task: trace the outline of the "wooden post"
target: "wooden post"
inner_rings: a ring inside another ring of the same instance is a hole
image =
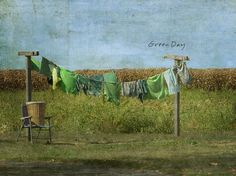
[[[31,56],[26,56],[27,60],[26,58],[26,102],[28,102],[32,100],[32,85],[31,70]]]
[[[180,92],[178,92],[175,94],[174,107],[174,133],[176,137],[180,136],[180,114],[179,116],[180,108]],[[167,54],[169,55],[166,55],[162,58],[169,59],[173,59],[174,61],[175,66],[181,61],[186,60],[190,60],[188,56],[183,56],[173,55]],[[179,84],[179,78],[177,74],[177,72],[175,72],[177,81]]]
[[[175,96],[174,105],[174,130],[175,136],[180,136],[180,119],[179,115],[180,101],[180,92],[176,92]],[[179,83],[179,77],[176,71],[175,75],[176,73],[176,78],[178,85]],[[179,61],[175,60],[175,65],[177,65]]]
[[[26,56],[27,60],[26,58],[26,82],[25,80],[26,86],[26,102],[28,102],[32,100],[32,86],[31,71],[31,56]],[[32,132],[30,128],[28,128],[28,131],[27,129],[26,133],[28,137],[28,142],[29,140],[32,144],[31,138],[31,134]]]
[[[39,55],[39,51],[19,51],[18,54],[18,56],[25,56],[26,58],[26,102],[31,101],[32,99],[32,85],[31,70],[31,56],[37,56]]]
[[[25,51],[19,51],[18,54],[18,56],[25,56],[26,58],[26,102],[28,102],[32,100],[32,85],[31,68],[31,56],[38,56],[39,54],[39,52],[37,51],[29,51],[31,52]],[[28,141],[31,141],[32,143],[31,139],[31,135],[30,137],[31,132],[29,127],[28,130],[26,133],[28,136]]]

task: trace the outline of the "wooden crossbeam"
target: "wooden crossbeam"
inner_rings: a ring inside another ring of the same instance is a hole
[[[18,56],[38,56],[39,55],[39,51],[19,51],[18,54]]]
[[[168,54],[162,57],[165,59],[172,59],[180,61],[187,60],[187,61],[191,59],[187,56],[183,56],[177,55]]]

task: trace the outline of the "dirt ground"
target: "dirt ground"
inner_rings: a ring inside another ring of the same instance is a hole
[[[164,176],[162,173],[157,170],[136,170],[132,169],[114,168],[99,167],[88,165],[81,164],[77,163],[61,163],[35,162],[1,162],[0,165],[0,175],[5,176],[39,176],[64,176],[64,175],[68,176],[72,175],[87,176],[111,176],[109,175],[116,176]]]

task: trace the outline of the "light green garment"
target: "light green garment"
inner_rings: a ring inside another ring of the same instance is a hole
[[[63,91],[67,93],[71,93],[76,94],[78,92],[76,87],[76,83],[78,75],[77,75],[74,73],[70,71],[63,68],[60,68],[60,78],[61,76],[60,86]]]
[[[120,94],[121,88],[120,84],[119,84],[115,73],[113,72],[109,72],[111,73],[107,73],[103,74],[104,80],[104,94],[107,100],[112,102],[116,104],[117,105],[119,105],[120,101]]]
[[[180,79],[184,85],[190,84],[192,80],[192,79],[191,75],[190,75],[185,61],[181,61],[177,64],[176,69],[177,67],[177,74],[179,75]]]
[[[55,67],[53,68],[52,69],[52,77],[53,83],[52,87],[54,91],[57,87],[58,82],[61,80],[59,76],[60,72],[59,74],[60,70],[57,66],[57,68]]]
[[[167,85],[165,81],[164,74],[162,74],[164,73],[153,76],[149,77],[146,81],[147,85],[147,94],[145,94],[144,99],[160,99],[165,98],[168,94],[169,96],[168,89]]]
[[[176,76],[174,72],[174,68],[169,68],[169,69],[164,72],[163,72],[165,80],[167,84],[168,90],[170,95],[174,94],[180,91],[180,89],[177,81]]]
[[[41,68],[41,63],[33,58],[31,58],[31,69],[36,71],[39,72]]]

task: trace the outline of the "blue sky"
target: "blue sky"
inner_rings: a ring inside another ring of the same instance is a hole
[[[59,65],[72,70],[83,69],[137,68],[162,67],[168,67],[172,65],[172,61],[162,59],[162,56],[169,53],[173,54],[188,55],[192,60],[187,64],[193,68],[236,68],[236,1],[232,0],[174,0],[92,0],[23,0],[19,1],[15,0],[0,1],[0,69],[13,68],[20,69],[24,68],[24,59],[17,56],[17,51],[22,50],[39,50],[41,55],[47,57]],[[149,47],[149,42],[154,42],[156,46]],[[177,44],[186,46],[177,48]]]

